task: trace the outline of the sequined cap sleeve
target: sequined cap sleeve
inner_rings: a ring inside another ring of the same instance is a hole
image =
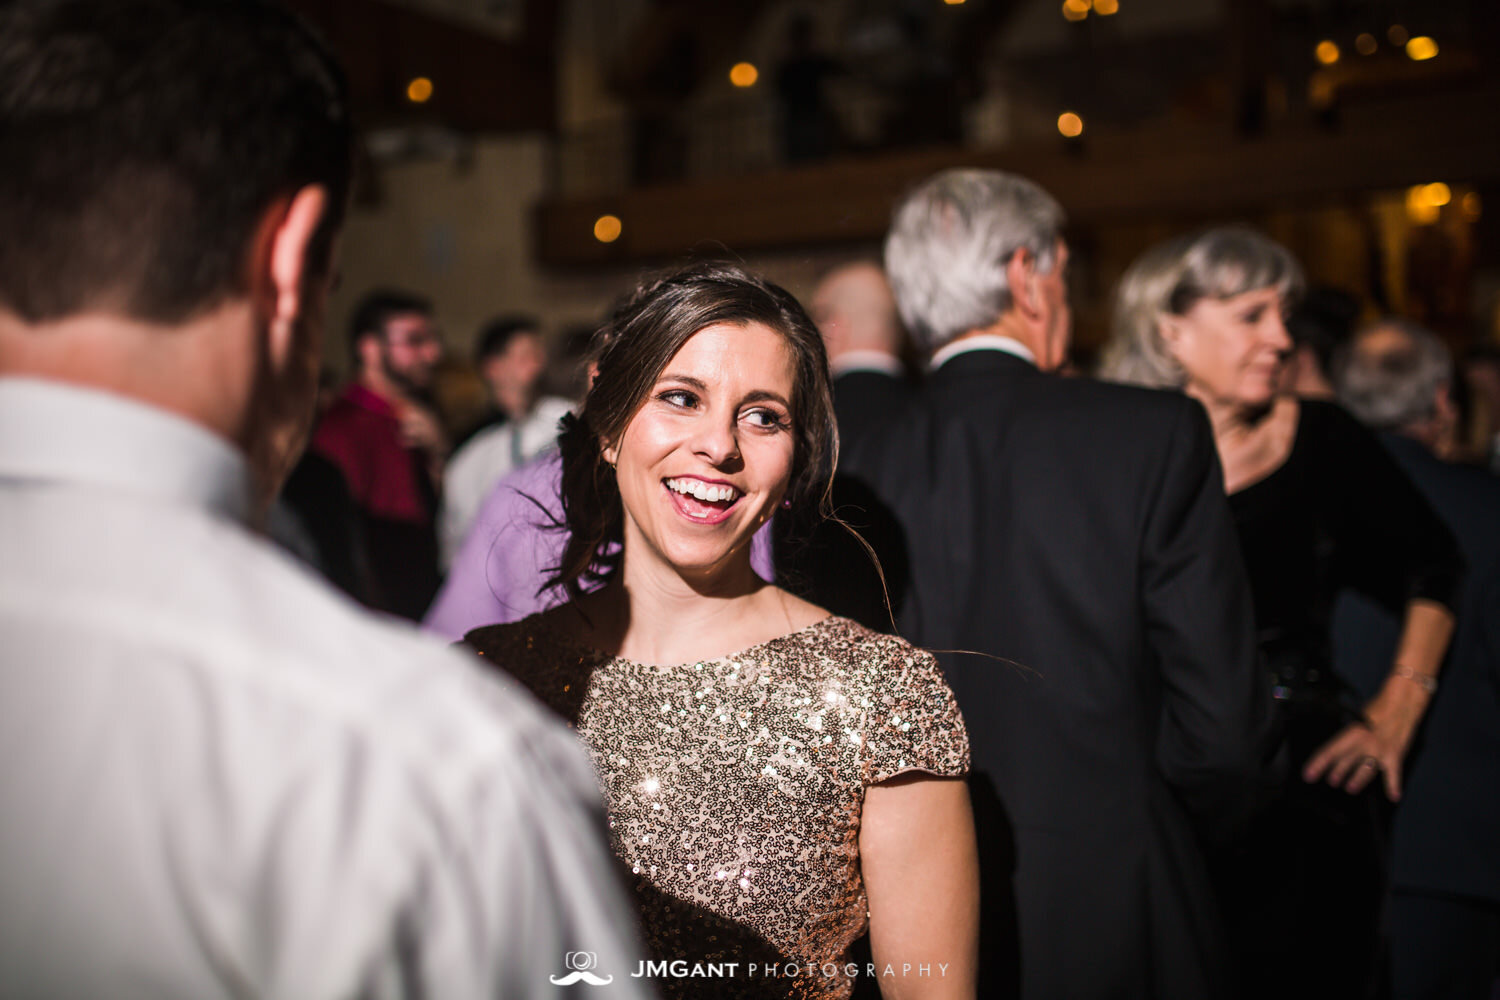
[[[918,770],[942,776],[960,776],[968,772],[970,765],[969,742],[965,725],[954,696],[934,656],[899,639],[871,634],[869,655],[883,659],[885,668],[866,672],[871,686],[870,703],[863,729],[865,740],[862,759],[862,778],[864,785],[877,784],[907,771]]]

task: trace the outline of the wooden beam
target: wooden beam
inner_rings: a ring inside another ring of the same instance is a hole
[[[876,240],[884,235],[892,206],[904,191],[935,171],[954,166],[994,167],[1022,174],[1042,183],[1062,202],[1075,224],[1239,215],[1288,204],[1320,202],[1345,195],[1441,180],[1451,183],[1500,182],[1500,132],[1491,125],[1500,92],[1486,91],[1351,109],[1337,130],[1284,130],[1248,140],[1228,133],[1225,126],[1181,125],[1092,138],[1084,145],[1055,144],[989,151],[949,149],[832,162],[799,169],[630,190],[615,196],[552,200],[539,205],[535,217],[537,254],[544,265],[571,267],[636,263],[673,258],[713,240],[735,251],[758,251]],[[622,218],[621,238],[610,245],[592,238],[594,221],[605,212]]]

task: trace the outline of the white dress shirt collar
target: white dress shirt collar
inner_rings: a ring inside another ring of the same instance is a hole
[[[0,478],[64,482],[101,487],[120,492],[205,508],[243,522],[250,510],[250,476],[246,458],[225,440],[185,418],[129,398],[100,390],[39,378],[0,376]]]
[[[843,353],[830,361],[830,375],[835,378],[854,372],[873,372],[897,377],[901,377],[904,373],[902,362],[895,356],[881,351],[867,350],[851,350]]]
[[[950,342],[933,354],[929,366],[929,370],[935,370],[948,361],[961,354],[979,350],[996,350],[1011,354],[1035,365],[1036,359],[1032,351],[1025,345],[1014,338],[993,334],[980,334]]]

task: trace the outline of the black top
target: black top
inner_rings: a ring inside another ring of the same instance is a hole
[[[1293,446],[1285,462],[1271,474],[1229,497],[1254,600],[1258,637],[1274,668],[1291,656],[1332,681],[1329,634],[1334,600],[1341,587],[1353,587],[1399,615],[1408,601],[1420,597],[1454,608],[1463,562],[1451,534],[1371,433],[1335,404],[1303,400]]]

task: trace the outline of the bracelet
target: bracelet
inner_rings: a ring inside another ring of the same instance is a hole
[[[1438,687],[1438,679],[1433,676],[1419,673],[1409,666],[1398,664],[1393,669],[1394,675],[1408,679],[1419,686],[1430,695],[1435,693]]]

